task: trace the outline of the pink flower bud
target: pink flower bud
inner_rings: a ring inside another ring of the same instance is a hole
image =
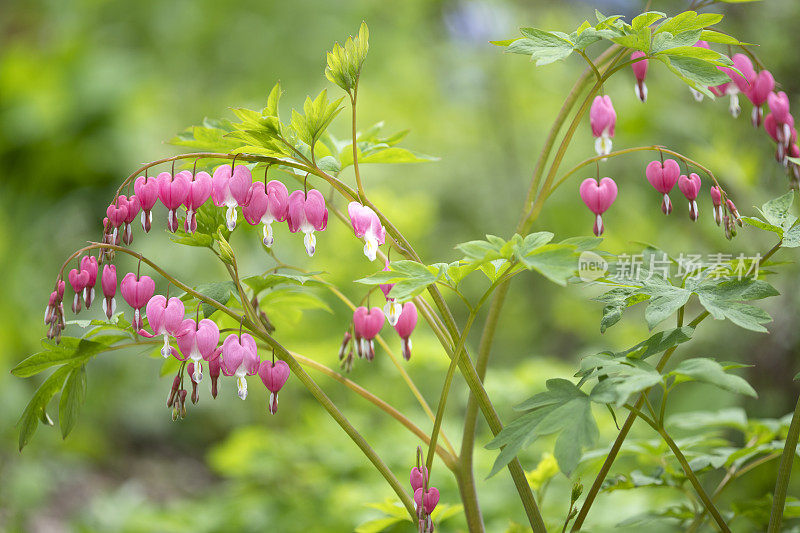
[[[101,279],[101,286],[104,296],[103,302],[102,304],[104,312],[109,319],[112,317],[116,309],[116,302],[114,297],[116,293],[117,285],[117,277],[115,264],[106,264],[103,268]]]
[[[644,103],[647,99],[647,88],[645,82],[645,80],[648,68],[648,59],[642,59],[631,64],[631,66],[636,79],[635,92],[637,97]],[[631,60],[636,60],[647,56],[643,51],[636,51],[631,54]]]
[[[211,390],[212,398],[216,398],[218,394],[218,379],[220,375],[221,369],[221,358],[217,356],[209,360],[209,375],[211,379]],[[214,354],[219,354],[218,349]]]

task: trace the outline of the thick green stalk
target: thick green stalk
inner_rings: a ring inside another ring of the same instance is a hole
[[[800,397],[798,400],[790,425],[782,455],[778,471],[769,523],[767,533],[777,533],[780,529],[783,516],[788,485],[795,455],[797,451],[798,437],[800,434]]]

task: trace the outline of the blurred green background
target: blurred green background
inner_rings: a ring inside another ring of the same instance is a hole
[[[282,390],[279,415],[268,416],[260,382],[242,403],[227,380],[213,403],[204,384],[203,397],[184,422],[172,423],[164,402],[171,378],[159,378],[160,361],[139,353],[112,352],[89,364],[87,402],[74,433],[64,443],[57,429],[42,427],[22,455],[17,450],[16,420],[41,378],[15,379],[7,370],[38,347],[44,332],[42,313],[62,259],[87,240],[97,238],[104,208],[120,181],[142,163],[178,152],[163,142],[206,116],[230,118],[229,106],[261,107],[276,80],[283,82],[283,115],[326,86],[324,52],[368,21],[372,44],[359,91],[361,128],[385,120],[389,131],[413,130],[403,145],[442,158],[426,165],[364,166],[365,180],[373,198],[415,244],[427,262],[456,260],[455,244],[491,233],[510,237],[537,153],[563,96],[584,66],[577,58],[537,69],[522,56],[507,56],[486,41],[514,36],[521,25],[569,31],[598,10],[629,15],[642,11],[644,1],[408,1],[393,4],[363,1],[72,1],[6,0],[0,8],[0,295],[0,529],[8,531],[348,531],[381,513],[366,506],[393,495],[350,441],[294,379]],[[634,99],[632,74],[624,70],[606,86],[619,115],[615,148],[657,143],[670,146],[710,166],[727,185],[743,214],[785,190],[786,180],[772,158],[773,144],[743,117],[735,122],[727,113],[727,102],[697,104],[668,71],[651,64],[647,105]],[[601,337],[598,327],[601,308],[578,289],[559,289],[533,274],[518,278],[505,309],[486,386],[504,421],[513,419],[512,405],[543,389],[547,377],[571,377],[580,356],[598,349],[627,347],[648,336],[639,310]],[[761,396],[756,402],[696,386],[673,400],[670,413],[743,405],[750,416],[776,418],[792,410],[798,390],[790,378],[799,368],[797,268],[790,264],[777,285],[784,294],[766,304],[775,319],[769,336],[748,333],[728,323],[705,324],[688,354],[755,364],[746,374]],[[635,251],[635,240],[653,243],[672,253],[762,253],[772,245],[759,232],[745,230],[731,243],[713,223],[708,195],[700,199],[701,220],[692,225],[676,195],[676,213],[667,220],[659,211],[659,199],[642,177],[648,154],[606,162],[603,172],[616,178],[621,194],[606,218],[605,250]],[[722,30],[760,46],[757,52],[790,96],[800,90],[797,25],[800,5],[790,0],[726,6]],[[315,259],[305,259],[301,238],[278,229],[275,250],[280,258],[321,271],[355,300],[363,297],[363,287],[350,282],[373,271],[348,229],[335,221],[319,237]],[[331,308],[297,314],[276,308],[271,317],[284,345],[335,368],[340,337],[350,318],[346,308],[329,293],[318,293]],[[324,376],[313,374],[400,477],[405,479],[418,443],[404,428]],[[134,247],[194,283],[222,278],[224,272],[204,250],[175,246],[158,230],[145,238],[137,224]],[[495,454],[479,448],[475,468],[488,532],[525,520],[506,473],[484,481]],[[668,488],[604,494],[590,516],[591,531],[610,531],[623,518],[673,502],[680,494]],[[424,429],[430,424],[381,350],[373,364],[358,363],[351,377],[400,408]],[[554,195],[536,229],[554,229],[558,238],[591,233],[592,218],[576,195],[579,175]],[[405,366],[434,407],[448,360],[423,325],[414,337],[414,358]],[[250,227],[232,238],[248,275],[272,266]],[[724,495],[723,502],[758,496],[770,490],[776,466],[771,462]],[[559,473],[548,490],[542,508],[551,524],[564,518],[571,483]],[[457,442],[467,393],[457,378],[444,430]],[[563,168],[594,154],[588,124],[583,124]],[[458,504],[456,486],[441,467],[433,482],[442,489],[442,503]],[[532,470],[553,444],[545,439],[521,454],[524,467]],[[603,447],[617,434],[610,415],[597,411]],[[654,0],[651,7],[674,14],[688,3]],[[439,526],[441,531],[462,530],[464,522],[457,517]],[[350,133],[343,117],[332,128],[340,137]],[[477,444],[489,442],[488,429],[481,423]],[[653,438],[648,429],[636,426],[635,435]],[[163,228],[163,213],[157,210],[154,227]],[[393,333],[385,337],[399,351],[399,342]],[[798,495],[799,472],[789,492]],[[583,474],[588,485],[597,465]]]

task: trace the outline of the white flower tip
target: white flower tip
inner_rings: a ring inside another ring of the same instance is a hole
[[[314,255],[315,251],[316,238],[313,232],[305,233],[304,241],[305,247],[307,252],[310,257]]]

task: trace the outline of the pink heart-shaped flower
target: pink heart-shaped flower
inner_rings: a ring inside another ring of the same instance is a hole
[[[680,168],[677,162],[673,159],[667,159],[662,163],[659,161],[653,161],[646,166],[646,178],[657,191],[663,194],[668,194],[673,188],[679,179],[680,173]]]
[[[258,374],[265,386],[270,392],[277,393],[282,387],[288,379],[290,375],[290,369],[287,363],[281,360],[273,362],[264,360],[259,366]]]
[[[691,173],[688,177],[685,175],[681,175],[679,179],[678,186],[681,191],[686,197],[687,199],[691,201],[696,199],[699,193],[701,186],[701,178],[695,173]]]
[[[581,198],[587,206],[594,214],[599,215],[607,211],[616,199],[618,191],[617,186],[614,180],[608,177],[603,177],[599,183],[593,178],[587,178],[581,183],[579,191]]]

